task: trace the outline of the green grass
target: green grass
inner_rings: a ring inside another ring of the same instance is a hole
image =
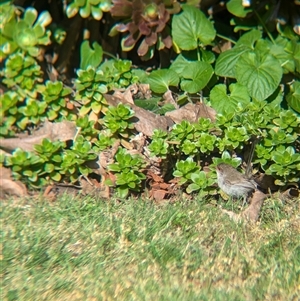
[[[219,208],[197,201],[183,201],[171,204],[159,205],[146,201],[127,200],[123,202],[94,200],[89,198],[73,199],[64,196],[60,201],[52,204],[40,201],[7,202],[2,204],[2,247],[1,264],[2,300],[166,300],[286,300],[300,300],[300,278],[299,202],[283,205],[269,200],[264,207],[261,222],[255,225],[237,224],[221,213]]]

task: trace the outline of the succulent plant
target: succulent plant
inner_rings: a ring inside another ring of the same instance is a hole
[[[49,120],[55,120],[59,116],[63,118],[71,114],[68,108],[68,102],[67,104],[68,96],[72,93],[72,89],[68,87],[64,87],[62,82],[59,81],[55,82],[47,81],[45,85],[41,85],[37,88],[42,95],[43,100],[47,103],[48,106],[46,114]],[[68,119],[72,119],[70,115]],[[74,116],[73,117],[74,120]]]
[[[47,45],[51,42],[50,38],[51,32],[45,28],[53,21],[49,13],[50,12],[45,11],[39,14],[34,8],[30,7],[24,11],[23,18],[19,20],[18,19],[17,13],[10,10],[4,13],[8,13],[8,17],[4,18],[0,31],[1,43],[1,54],[3,55],[2,59],[7,55],[12,53],[20,47],[24,52],[28,52],[30,56],[37,57],[40,53],[40,45]]]
[[[154,45],[160,50],[166,47],[169,48],[172,46],[172,40],[169,29],[167,25],[171,14],[174,14],[180,11],[180,5],[177,1],[163,0],[157,0],[153,1],[145,0],[113,0],[113,5],[110,12],[113,17],[122,18],[131,18],[128,22],[121,22],[115,25],[111,31],[111,35],[113,35],[117,32],[128,32],[129,34],[122,39],[122,51],[130,51],[141,38],[140,44],[138,48],[138,55],[144,57],[146,56],[150,58],[153,56]]]
[[[13,127],[15,124],[18,118],[17,119],[18,112],[17,105],[19,101],[19,96],[16,92],[12,91],[7,91],[7,92],[1,95],[0,96],[0,104],[1,102],[0,111],[0,136],[13,136],[15,132],[14,131]]]
[[[17,91],[23,96],[31,95],[33,98],[35,93],[33,93],[35,85],[39,82],[42,82],[42,72],[40,67],[35,59],[23,53],[16,53],[9,56],[5,63],[5,68],[0,74],[4,77],[3,82],[5,84],[10,88],[14,87],[18,88]]]
[[[109,0],[75,0],[73,1],[68,6],[66,12],[67,16],[70,18],[74,17],[78,12],[82,16],[80,17],[86,18],[92,15],[94,19],[98,20],[102,20],[103,12],[108,12],[110,9],[111,5],[111,1]]]
[[[142,187],[141,183],[147,178],[143,172],[143,171],[146,166],[146,164],[142,158],[138,155],[132,155],[128,153],[125,149],[119,148],[115,157],[115,163],[109,164],[107,169],[115,175],[116,179],[115,184],[109,179],[105,182],[110,186],[116,186],[116,190],[117,196],[122,197],[126,197],[130,192],[139,192]]]
[[[104,75],[102,70],[95,70],[95,68],[89,67],[85,70],[78,70],[77,73],[78,77],[75,81],[76,92],[75,99],[83,105],[80,110],[80,116],[87,115],[92,109],[95,113],[99,113],[101,110],[103,105],[106,105],[106,101],[103,95],[105,92],[106,94],[108,90],[106,84],[107,81]]]

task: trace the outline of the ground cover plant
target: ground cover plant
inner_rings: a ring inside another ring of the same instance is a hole
[[[76,274],[78,265],[82,274],[90,274],[89,283],[100,273],[104,279],[99,288],[91,284],[94,295],[81,291],[73,298],[112,299],[116,296],[126,299],[152,298],[160,280],[166,284],[158,297],[162,299],[202,298],[218,300],[228,293],[228,298],[241,300],[260,299],[297,300],[299,287],[295,286],[299,273],[295,256],[299,248],[295,238],[299,232],[299,216],[300,148],[300,49],[298,16],[300,12],[299,1],[229,1],[107,0],[29,1],[1,1],[0,8],[0,164],[1,198],[18,197],[20,204],[31,197],[28,208],[4,202],[4,217],[18,215],[21,224],[5,223],[5,240],[10,241],[18,235],[20,241],[11,248],[4,242],[4,265],[5,295],[8,300],[34,298],[41,292],[33,286],[22,287],[22,279],[27,279],[32,266],[38,285],[48,283],[44,298],[50,299],[58,293],[75,292],[74,287],[85,283],[85,278],[65,274],[68,269]],[[233,166],[243,173],[250,173],[259,187],[248,208],[243,208],[221,192],[217,184],[216,166],[223,162]],[[135,291],[129,279],[114,287],[113,280],[117,273],[114,264],[127,275],[131,265],[134,269],[133,282],[140,273],[142,279]],[[263,223],[254,228],[234,223],[219,215],[219,204],[236,221],[245,218]],[[75,235],[77,229],[87,229],[74,241],[61,244],[54,227]],[[97,224],[106,235],[94,244],[92,228]],[[71,278],[67,282],[58,275],[57,282],[51,283],[52,268]],[[99,265],[88,266],[88,256],[99,247],[101,252],[94,255]],[[54,223],[43,229],[43,207]],[[14,269],[20,278],[20,285],[10,290]],[[44,251],[52,237],[58,240],[57,248]],[[184,290],[171,289],[171,283],[180,283],[184,274]],[[208,264],[203,270],[214,279],[200,277],[199,265]],[[279,251],[268,262],[264,262],[272,247]],[[41,280],[37,270],[44,267],[50,272]],[[79,199],[64,199],[63,193],[81,195]],[[70,248],[89,248],[78,253],[65,249],[70,243]],[[138,264],[141,254],[147,254],[144,267]],[[194,288],[198,283],[206,284],[203,292]],[[154,271],[154,282],[143,282]],[[234,268],[228,275],[225,270],[232,262]],[[42,194],[43,204],[39,204],[36,197]],[[213,233],[208,229],[216,218]],[[53,214],[46,200],[53,203]],[[104,266],[110,275],[101,274]],[[170,241],[164,246],[165,233]],[[228,289],[236,284],[241,290]],[[254,238],[257,233],[262,237],[256,242]],[[32,222],[37,227],[25,229]],[[196,236],[202,228],[204,237]],[[239,253],[238,248],[240,244],[245,252]],[[16,263],[23,260],[19,271]],[[27,257],[25,253],[31,249],[33,253]],[[15,257],[8,255],[15,248]],[[103,221],[97,219],[96,214],[103,217]],[[73,229],[70,221],[77,221]],[[41,235],[44,230],[51,236]]]
[[[297,190],[300,177],[299,132],[299,97],[298,88],[300,52],[297,26],[292,20],[280,21],[278,15],[287,7],[277,4],[263,5],[256,1],[249,7],[239,1],[229,1],[222,10],[224,15],[232,18],[226,31],[220,28],[220,16],[203,6],[201,11],[197,3],[125,1],[68,1],[67,6],[51,6],[44,0],[36,7],[21,1],[5,1],[2,5],[1,45],[2,75],[1,114],[1,144],[3,149],[11,153],[1,153],[1,165],[11,170],[13,179],[19,180],[29,188],[42,189],[49,184],[58,183],[83,186],[80,182],[83,176],[90,184],[92,178],[99,184],[95,186],[107,198],[112,192],[121,197],[148,191],[155,198],[164,198],[175,194],[169,183],[174,182],[179,189],[205,196],[215,195],[215,165],[224,160],[237,167],[246,162],[250,145],[258,140],[253,161],[254,173],[263,189],[284,191],[291,187]],[[57,126],[71,122],[74,127],[66,133],[62,131],[53,138],[51,129],[38,131],[49,121]],[[108,41],[121,44],[114,51],[106,45]],[[297,4],[286,4],[288,9],[300,9]],[[126,161],[120,157],[133,155],[135,159]],[[70,29],[78,28],[76,33]]]

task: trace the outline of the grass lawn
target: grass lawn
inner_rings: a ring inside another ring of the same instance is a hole
[[[155,300],[178,300],[182,301],[203,300],[300,300],[300,215],[299,200],[284,205],[275,201],[266,200],[260,222],[254,225],[237,224],[220,212],[219,208],[198,200],[159,205],[146,201],[129,200],[122,202],[97,200],[89,198],[73,198],[65,196],[53,204],[43,201],[3,201],[1,207],[2,232],[1,277],[2,300]],[[224,208],[230,209],[234,204],[220,202]]]

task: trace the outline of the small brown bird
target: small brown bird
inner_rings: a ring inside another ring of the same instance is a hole
[[[218,183],[219,187],[228,195],[235,198],[242,198],[243,196],[245,202],[250,193],[256,190],[256,183],[252,180],[248,179],[245,175],[239,172],[232,166],[224,163],[219,163],[216,168]]]

